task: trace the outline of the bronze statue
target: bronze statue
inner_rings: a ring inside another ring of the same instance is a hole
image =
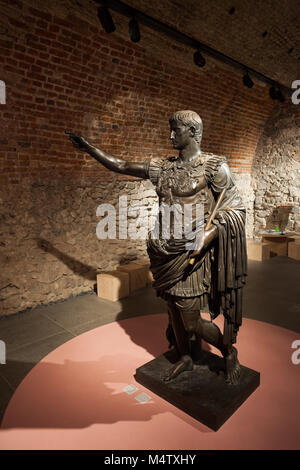
[[[171,140],[174,148],[180,151],[178,157],[163,159],[156,157],[143,163],[124,161],[90,145],[83,137],[68,132],[69,138],[75,147],[89,154],[109,169],[121,173],[151,180],[156,188],[160,203],[172,205],[203,204],[205,225],[204,233],[200,247],[196,250],[186,250],[186,239],[175,239],[171,226],[169,239],[148,236],[147,247],[154,279],[153,287],[157,290],[157,294],[168,302],[169,324],[166,334],[171,346],[175,347],[179,355],[179,361],[165,372],[163,379],[168,382],[184,371],[192,371],[194,361],[194,351],[200,348],[202,339],[220,350],[225,360],[226,383],[238,384],[240,373],[240,366],[234,345],[242,319],[242,296],[247,269],[245,226],[246,211],[235,184],[225,158],[203,154],[200,149],[203,128],[201,119],[197,113],[188,110],[174,113],[170,119]],[[224,333],[211,321],[221,313],[224,317]],[[201,313],[206,306],[210,310],[211,322],[202,318]],[[198,221],[195,217],[192,227],[197,228]]]

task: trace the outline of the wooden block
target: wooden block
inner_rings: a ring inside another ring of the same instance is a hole
[[[144,266],[134,262],[127,264],[118,266],[117,269],[118,271],[127,273],[129,276],[129,284],[130,292],[131,292],[146,286],[148,277],[149,269],[147,266]]]
[[[146,283],[147,285],[151,285],[153,283],[154,279],[152,273],[150,269],[150,262],[149,258],[142,258],[144,259],[140,259],[134,260],[134,263],[148,268],[148,270],[146,278]]]
[[[141,259],[137,259],[132,262],[135,264],[136,264],[144,266],[150,266],[150,262],[149,258],[143,258]]]
[[[278,256],[287,256],[287,252],[288,246],[287,240],[283,241],[279,240],[275,240],[277,241],[268,242],[268,243],[270,247],[270,255],[271,257]]]
[[[296,241],[294,242],[290,242],[288,245],[288,257],[291,258],[298,260],[300,260],[300,243]]]
[[[269,244],[270,248],[270,255],[271,257],[278,256],[287,256],[288,254],[288,246],[287,237],[285,236],[279,236],[281,235],[269,237],[264,235],[263,238],[263,242]]]
[[[289,236],[288,239],[288,243],[295,242],[293,243],[300,244],[300,237],[299,235],[295,235],[293,236]]]
[[[247,251],[248,259],[252,260],[261,261],[265,260],[270,258],[270,247],[268,243],[257,242],[252,240],[248,240],[247,243]]]
[[[124,272],[116,271],[109,271],[111,272],[101,273],[97,274],[97,293],[98,297],[102,298],[107,300],[116,301],[122,298],[129,296],[130,291],[129,282],[129,277],[128,273]]]

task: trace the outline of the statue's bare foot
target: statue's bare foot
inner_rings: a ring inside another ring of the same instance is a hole
[[[166,382],[170,381],[176,377],[181,373],[185,371],[189,371],[193,370],[193,362],[190,356],[186,355],[185,355],[181,357],[180,361],[179,361],[166,372],[162,377],[162,379]]]
[[[225,356],[226,376],[226,383],[232,384],[233,385],[238,383],[240,375],[240,366],[239,362],[237,358],[237,352],[236,348],[233,347],[231,352],[229,355]]]

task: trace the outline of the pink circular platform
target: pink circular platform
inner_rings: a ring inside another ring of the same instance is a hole
[[[179,410],[137,383],[133,378],[136,368],[167,350],[167,344],[164,334],[167,323],[167,315],[162,314],[134,318],[106,325],[87,332],[67,342],[52,352],[36,365],[18,387],[11,400],[4,416],[0,433],[0,449],[105,449],[109,450],[134,449],[154,450],[159,449],[177,450],[214,449],[300,449],[300,410],[299,406],[300,386],[299,376],[300,366],[292,363],[292,341],[299,339],[299,334],[266,323],[245,319],[238,338],[239,359],[242,364],[261,372],[261,385],[216,433]],[[134,399],[143,391],[153,398],[143,405]],[[129,384],[135,385],[140,389],[131,396],[122,390]],[[221,326],[221,318],[216,322]]]

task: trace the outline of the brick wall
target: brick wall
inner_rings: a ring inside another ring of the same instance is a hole
[[[7,86],[7,104],[0,107],[1,180],[18,183],[24,175],[40,177],[49,173],[65,177],[114,178],[88,157],[73,150],[63,133],[65,129],[79,131],[89,139],[109,151],[125,158],[142,159],[158,153],[164,155],[170,154],[168,118],[173,110],[192,108],[202,116],[204,124],[203,150],[228,156],[231,166],[239,172],[249,172],[259,135],[273,105],[268,96],[268,88],[257,84],[251,91],[241,84],[241,76],[212,62],[204,69],[197,68],[192,62],[192,51],[167,42],[157,33],[157,42],[161,41],[161,57],[147,49],[147,37],[137,45],[129,41],[126,20],[119,16],[117,31],[109,36],[103,31],[96,15],[96,4],[84,0],[85,8],[80,7],[73,1],[64,2],[64,7],[55,2],[55,11],[43,1],[23,0],[0,0],[2,33],[0,37],[1,75]]]
[[[97,222],[95,212],[99,202],[109,202],[121,192],[144,197],[140,182],[109,172],[90,157],[74,149],[64,134],[65,129],[81,132],[87,139],[111,153],[130,160],[143,160],[155,155],[167,156],[174,154],[169,142],[168,116],[175,110],[192,109],[200,114],[204,123],[204,136],[202,146],[204,151],[227,156],[229,164],[243,186],[250,212],[253,201],[250,179],[252,161],[260,134],[274,105],[268,95],[268,89],[257,82],[251,91],[242,85],[241,76],[211,59],[203,70],[193,64],[192,51],[148,30],[144,30],[142,42],[134,45],[128,38],[127,20],[114,14],[117,31],[111,35],[104,33],[98,21],[94,2],[73,0],[46,2],[39,0],[0,0],[0,79],[6,82],[6,105],[0,105],[0,201],[2,205],[0,225],[0,261],[3,268],[0,274],[0,313],[5,315],[91,289],[98,271],[114,268],[122,259],[143,255],[145,246],[134,242],[104,244],[97,239],[95,233]]]

